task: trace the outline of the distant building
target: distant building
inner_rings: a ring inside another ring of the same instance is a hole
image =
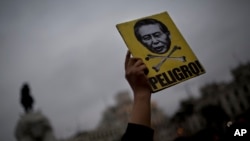
[[[227,121],[234,121],[240,116],[247,113],[249,116],[250,104],[250,63],[241,65],[231,71],[233,77],[232,81],[225,83],[213,83],[205,85],[200,89],[201,97],[196,99],[191,97],[181,102],[180,109],[171,118],[165,115],[162,110],[158,107],[156,102],[153,101],[151,105],[152,122],[152,126],[155,130],[154,141],[171,141],[178,137],[192,135],[205,128],[209,121],[216,122],[214,126],[225,126]],[[103,116],[96,129],[89,131],[79,133],[66,141],[120,141],[121,137],[125,131],[132,108],[132,100],[129,95],[129,93],[125,91],[117,94],[115,98],[116,102],[114,106],[109,107],[103,112]],[[208,114],[208,116],[204,118],[204,114]]]
[[[231,119],[233,119],[242,114],[250,108],[250,65],[249,63],[244,65],[242,64],[236,68],[231,71],[233,78],[232,82],[226,83],[217,83],[207,85],[201,88],[202,99],[201,97],[200,102],[200,103],[207,104],[214,104],[222,107],[224,111],[228,114]]]
[[[217,112],[222,115],[216,115],[216,113],[212,113],[210,115],[218,118],[215,120],[221,120],[222,124],[226,125],[227,124],[222,122],[233,121],[243,114],[249,113],[250,107],[250,63],[247,64],[242,64],[236,68],[231,71],[233,77],[232,81],[225,83],[214,83],[208,84],[204,86],[200,89],[201,97],[197,99],[190,98],[182,101],[181,107],[171,119],[173,121],[172,124],[176,126],[176,130],[183,129],[182,135],[191,135],[197,132],[205,127],[207,123],[206,119],[202,115],[202,110],[207,107],[217,106],[216,111]],[[216,125],[219,126],[221,125]]]
[[[111,106],[106,109],[103,113],[102,119],[96,129],[89,131],[79,133],[70,139],[68,140],[71,141],[120,141],[121,138],[126,129],[129,118],[131,113],[132,107],[133,102],[129,95],[130,94],[126,91],[117,94],[115,98],[116,102],[114,106]],[[169,132],[167,127],[168,123],[168,117],[164,114],[162,110],[158,108],[156,102],[152,102],[151,108],[152,118],[151,116],[152,122],[152,126],[155,130],[155,141],[159,141],[164,140],[168,141],[169,136],[170,132]]]

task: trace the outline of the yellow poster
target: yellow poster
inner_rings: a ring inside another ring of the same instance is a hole
[[[147,75],[149,81],[152,89],[152,92],[156,92],[184,81],[189,79],[200,75],[205,73],[205,70],[189,46],[179,31],[170,17],[167,12],[157,14],[118,24],[116,26],[131,53],[135,57],[142,58],[149,71]]]

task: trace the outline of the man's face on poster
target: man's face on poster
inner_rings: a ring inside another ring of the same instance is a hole
[[[141,43],[148,49],[152,52],[154,53],[161,54],[166,53],[170,47],[171,42],[169,36],[169,32],[165,33],[161,30],[160,25],[156,23],[157,24],[153,24],[143,25],[139,28],[138,32],[141,38]]]

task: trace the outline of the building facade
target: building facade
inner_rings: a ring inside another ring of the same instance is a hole
[[[183,129],[183,131],[181,135],[186,136],[192,135],[198,132],[208,126],[208,124],[212,124],[209,126],[218,126],[215,128],[220,128],[222,129],[226,127],[230,121],[232,123],[240,118],[245,118],[245,119],[249,118],[250,112],[249,114],[250,106],[250,64],[248,63],[246,64],[242,64],[235,68],[231,70],[231,73],[233,78],[230,82],[212,83],[208,84],[200,88],[201,97],[197,99],[190,98],[182,101],[181,107],[171,119],[176,122],[171,122],[176,126],[174,130]]]
[[[120,141],[121,138],[126,129],[132,109],[133,102],[128,92],[124,91],[117,94],[115,98],[116,103],[112,106],[108,107],[103,113],[102,119],[100,121],[98,125],[94,130],[90,131],[82,132],[77,134],[68,140],[69,141]],[[151,119],[152,127],[154,128],[155,132],[154,140],[157,141],[165,140],[168,141],[170,136],[169,137],[170,132],[169,132],[167,127],[169,123],[168,118],[159,107],[158,107],[156,102],[152,102],[151,107],[151,115],[152,115]]]

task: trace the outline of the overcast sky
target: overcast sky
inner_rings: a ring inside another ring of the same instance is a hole
[[[0,113],[0,141],[14,141],[13,131],[19,117],[23,112],[19,102],[19,91],[24,81],[29,83],[36,102],[35,109],[40,109],[50,120],[53,126],[55,134],[58,138],[68,137],[78,130],[84,130],[93,129],[97,124],[103,110],[114,103],[114,97],[117,92],[130,89],[124,78],[124,59],[127,48],[115,26],[119,23],[162,12],[167,11],[206,70],[205,74],[154,94],[152,98],[168,115],[172,115],[178,107],[180,100],[187,97],[187,88],[195,97],[199,97],[199,88],[207,83],[231,81],[230,70],[240,64],[250,61],[249,49],[250,45],[249,39],[250,35],[250,1],[246,0],[191,0],[187,1],[175,0],[128,0],[124,1],[114,0],[45,0],[41,1],[25,0],[0,0]]]

